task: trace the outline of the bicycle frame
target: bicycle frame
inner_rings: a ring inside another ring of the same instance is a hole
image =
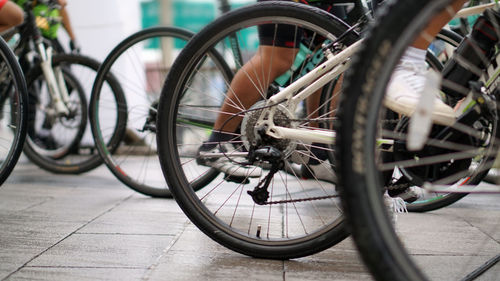
[[[335,135],[330,131],[324,131],[317,129],[295,129],[274,125],[273,118],[277,108],[272,106],[286,101],[286,106],[292,113],[300,101],[301,102],[346,70],[349,65],[349,59],[359,48],[363,41],[362,39],[349,46],[336,55],[327,52],[327,61],[318,66],[312,71],[292,83],[282,91],[270,98],[266,104],[270,109],[263,112],[257,122],[256,127],[266,127],[266,134],[278,139],[292,139],[309,143],[313,142],[327,144],[333,144],[335,140]],[[489,8],[493,7],[496,3],[491,3],[469,8],[465,8],[459,11],[456,17],[463,17],[480,13]],[[392,143],[392,140],[381,140],[385,144]],[[305,85],[309,85],[300,91]]]
[[[489,4],[484,4],[468,8],[464,8],[457,12],[457,13],[454,18],[458,18],[465,17],[482,13],[486,9],[494,7],[494,6],[498,4],[494,3],[487,3]]]
[[[270,98],[265,106],[272,106],[287,100],[286,106],[292,113],[300,102],[301,102],[345,71],[349,65],[349,59],[359,48],[363,40],[361,39],[343,50],[339,54],[335,55],[327,51],[327,61],[319,65],[312,71],[297,80],[291,84],[282,91]],[[326,131],[310,129],[293,129],[274,125],[273,118],[277,107],[272,107],[267,111],[263,112],[257,122],[256,127],[266,126],[266,134],[279,139],[288,138],[305,142],[314,142],[326,144],[333,144],[334,138],[330,131]],[[300,91],[298,91],[306,85],[310,85]]]

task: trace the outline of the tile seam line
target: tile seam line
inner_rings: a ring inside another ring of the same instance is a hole
[[[172,240],[165,248],[162,252],[158,257],[155,262],[148,267],[145,273],[141,279],[141,280],[146,281],[150,279],[153,272],[157,267],[159,264],[161,259],[167,255],[167,254],[170,250],[177,242],[180,238],[180,237],[186,230],[191,221],[187,220],[184,224],[182,229]]]
[[[58,241],[44,250],[37,254],[31,258],[26,262],[2,279],[3,280],[5,280],[9,278],[13,275],[18,272],[28,264],[45,253],[49,250],[56,246],[66,239],[97,219],[106,214],[110,212],[120,205],[132,198],[134,194],[133,193],[128,196],[114,204],[114,205],[107,210],[96,216],[92,219],[87,222],[68,234]]]
[[[471,227],[475,229],[493,241],[494,241],[498,244],[499,242],[491,235],[478,226],[473,224],[467,217],[463,216],[457,216],[457,217]],[[474,257],[482,257],[482,255],[471,255],[467,257],[469,257],[469,260],[473,258]],[[495,228],[496,231],[498,228],[498,224]],[[468,274],[468,272],[463,272],[464,274]],[[482,245],[484,246],[484,245],[486,242]]]
[[[48,202],[52,201],[54,198],[55,197],[51,196],[50,197],[42,201],[31,205],[25,208],[18,210],[20,211],[15,211],[19,213],[30,210],[36,207],[41,206]]]
[[[112,232],[76,232],[78,233],[74,233],[74,235],[114,235],[133,236],[174,236],[174,237],[178,234],[160,233],[132,233]]]
[[[30,266],[28,265],[23,268],[65,268],[84,269],[145,269],[145,267],[135,266],[128,267],[126,266],[46,266],[42,265]]]
[[[470,226],[476,229],[484,235],[486,236],[493,241],[494,241],[498,244],[500,244],[500,241],[499,241],[494,237],[490,234],[482,229],[482,228],[475,225],[468,220],[468,218],[464,217],[462,217],[460,218]],[[499,225],[495,226],[493,233],[494,232],[499,229]]]
[[[287,280],[286,279],[286,260],[283,260],[282,263],[282,277],[283,281]]]

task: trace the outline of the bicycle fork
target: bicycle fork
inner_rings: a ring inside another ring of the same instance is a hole
[[[60,67],[53,68],[52,63],[52,57],[53,51],[52,47],[45,48],[44,44],[40,42],[37,44],[37,48],[40,55],[41,61],[41,67],[48,87],[49,93],[53,103],[57,116],[66,116],[70,114],[70,110],[66,105],[69,100],[69,94],[67,90],[62,72]]]

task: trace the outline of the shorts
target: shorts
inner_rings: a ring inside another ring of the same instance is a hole
[[[7,0],[0,0],[0,9],[2,9],[4,5],[9,1]]]
[[[289,25],[279,24],[277,27],[273,24],[269,24],[267,25],[262,25],[258,27],[259,39],[261,45],[282,47],[289,48],[298,48],[303,35],[302,29]],[[322,9],[340,18],[344,18],[346,14],[344,8],[337,6],[331,4],[332,1],[323,1],[326,2],[330,2],[330,4],[326,3],[322,3],[322,1],[315,1],[314,3],[310,3],[306,0],[295,1],[293,0],[281,0],[284,1],[288,1],[299,2],[305,4],[314,6]],[[271,0],[258,0],[257,2],[273,1]]]

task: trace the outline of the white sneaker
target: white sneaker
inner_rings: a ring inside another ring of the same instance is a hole
[[[245,162],[245,159],[241,157],[232,157],[230,152],[226,152],[226,156],[220,155],[217,157],[210,157],[210,154],[223,154],[217,147],[208,151],[199,150],[196,162],[201,165],[214,168],[230,177],[247,178],[259,178],[262,174],[262,170],[260,167],[249,165],[243,165],[237,163]],[[231,159],[227,158],[231,157]]]
[[[383,103],[390,109],[398,113],[408,116],[412,116],[418,103],[425,86],[427,68],[425,63],[419,64],[412,62],[408,62],[402,61],[396,68],[392,76],[387,88],[386,96]],[[436,123],[441,125],[450,126],[456,121],[455,113],[453,109],[442,101],[439,93],[439,89],[435,89],[434,109],[432,113],[432,120]]]
[[[338,181],[335,173],[328,161],[326,162],[314,165],[310,164],[299,164],[291,162],[286,162],[285,165],[284,170],[288,173],[294,176],[299,177],[303,179],[311,179],[329,182],[335,185]]]
[[[402,199],[407,203],[411,203],[417,200],[423,196],[423,194],[424,190],[422,188],[415,186],[410,186],[403,190],[393,190],[395,191],[389,190],[388,192],[389,196],[394,197],[392,198],[398,197]]]
[[[329,161],[325,161],[316,165],[308,164],[303,164],[301,168],[301,174],[303,178],[319,180],[329,182],[335,184],[338,182],[335,172],[331,166]]]

